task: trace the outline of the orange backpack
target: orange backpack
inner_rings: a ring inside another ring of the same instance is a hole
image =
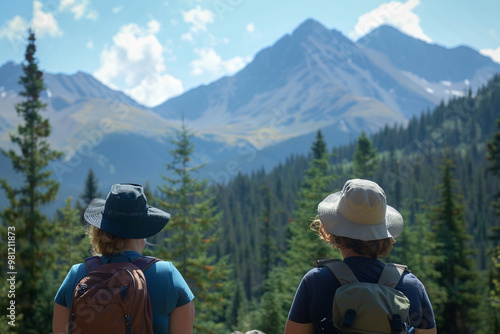
[[[75,287],[70,311],[69,328],[68,334],[84,334],[88,333],[97,334],[101,333],[106,334],[117,333],[132,334],[146,334],[153,333],[152,311],[145,277],[143,271],[155,262],[160,260],[152,257],[141,257],[132,262],[120,262],[104,264],[99,256],[94,256],[84,260],[88,272]]]

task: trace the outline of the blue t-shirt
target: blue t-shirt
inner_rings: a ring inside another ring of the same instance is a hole
[[[163,261],[159,261],[154,263],[144,271],[152,308],[153,316],[153,327],[154,333],[168,333],[169,317],[174,308],[182,306],[193,300],[194,296],[184,279],[171,262]],[[74,289],[80,280],[88,273],[84,263],[73,265],[61,286],[55,298],[55,302],[70,309],[72,301]],[[133,251],[125,251],[127,252],[116,254],[112,257],[102,256],[103,263],[114,262],[123,262],[132,261],[142,255]]]
[[[313,323],[316,333],[321,329],[320,321],[324,319],[331,319],[333,301],[336,289],[341,286],[331,271],[326,267],[321,267],[310,270],[303,278],[296,292],[288,317],[292,321],[299,323]],[[423,285],[416,276],[409,272],[404,272],[396,288],[398,290],[404,293],[410,301],[410,322],[413,327],[423,329],[428,329],[436,327],[432,306]],[[377,283],[385,264],[378,260],[365,257],[353,257],[344,258],[344,261],[350,268],[360,282],[364,282]]]

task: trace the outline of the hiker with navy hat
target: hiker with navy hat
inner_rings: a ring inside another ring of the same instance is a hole
[[[54,333],[120,333],[123,327],[123,333],[192,333],[194,318],[194,296],[184,279],[172,263],[141,255],[146,243],[146,238],[153,236],[162,230],[170,220],[170,214],[148,205],[141,185],[123,183],[113,185],[106,199],[93,199],[84,212],[84,217],[89,226],[88,232],[93,252],[96,256],[87,258],[84,263],[73,265],[59,289],[55,299],[53,323]]]
[[[328,195],[318,206],[318,215],[310,226],[318,233],[321,240],[328,242],[341,253],[343,260],[317,261],[315,267],[304,276],[297,290],[290,309],[284,334],[343,333],[403,333],[432,334],[436,333],[436,325],[432,307],[424,287],[420,280],[403,265],[385,264],[378,259],[389,255],[396,238],[403,232],[403,218],[399,212],[387,204],[385,193],[379,185],[372,181],[360,179],[347,180],[342,190]],[[370,312],[382,312],[383,315],[374,315]]]

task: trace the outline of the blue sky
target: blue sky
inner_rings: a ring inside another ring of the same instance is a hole
[[[328,28],[338,30],[354,41],[381,24],[390,24],[417,38],[448,47],[467,45],[492,57],[500,63],[500,0],[414,0],[390,1],[368,0],[278,0],[274,1],[254,0],[144,0],[107,1],[89,0],[18,0],[0,2],[0,66],[8,61],[22,62],[28,27],[32,25],[37,35],[37,49],[40,66],[46,72],[71,74],[81,71],[91,74],[110,87],[123,91],[147,106],[155,106],[172,97],[202,84],[207,84],[225,75],[232,75],[250,62],[258,51],[271,45],[284,35],[291,32],[307,18],[314,18]]]

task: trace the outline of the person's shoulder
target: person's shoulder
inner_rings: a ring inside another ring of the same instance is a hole
[[[401,279],[398,285],[399,286],[407,288],[405,289],[410,289],[425,290],[425,288],[423,284],[416,275],[409,270],[405,270],[402,275]]]
[[[304,276],[304,280],[313,281],[321,281],[330,280],[333,276],[333,274],[328,267],[324,266],[318,266],[320,267],[315,267],[308,271]]]
[[[70,270],[69,274],[72,275],[79,276],[82,274],[88,273],[84,262],[81,263],[78,263],[73,265]]]
[[[158,260],[154,262],[151,266],[152,267],[156,269],[154,270],[158,273],[169,273],[176,269],[172,262],[163,260],[159,258],[156,259]]]
[[[87,269],[86,268],[85,263],[79,263],[72,265],[71,269],[70,269],[64,282],[68,283],[66,284],[74,285],[88,273]]]

